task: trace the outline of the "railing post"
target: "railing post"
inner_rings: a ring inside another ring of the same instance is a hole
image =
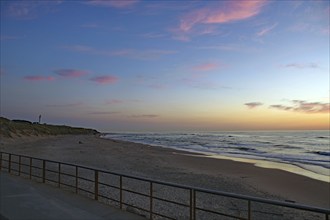
[[[152,220],[153,212],[153,184],[150,180],[150,195],[149,193],[150,197],[150,208],[149,206],[150,212],[150,219]]]
[[[120,176],[120,209],[122,209],[122,202],[123,198],[122,189],[122,176]]]
[[[31,180],[32,176],[32,159],[30,156],[30,160],[29,167],[30,168],[29,175],[30,173],[29,177]]]
[[[194,194],[195,194],[193,189],[190,189],[190,220],[194,220]]]
[[[196,190],[193,190],[193,220],[197,219],[196,218]]]
[[[77,195],[78,193],[78,166],[74,167],[76,168],[75,171],[75,189]]]
[[[94,172],[95,185],[94,188],[95,192],[94,196],[95,200],[98,200],[98,170],[94,170],[95,174]]]
[[[18,175],[20,176],[21,172],[21,155],[19,155],[19,171]]]
[[[8,167],[8,171],[10,174],[11,170],[11,154],[9,154]]]
[[[251,200],[248,200],[248,220],[251,220]]]
[[[329,220],[329,214],[326,213],[325,215],[326,219],[327,220]]]
[[[42,176],[42,182],[45,183],[45,179],[46,167],[46,161],[45,160],[41,160],[43,161],[43,164],[42,173],[43,171]]]
[[[2,152],[0,152],[0,172],[2,169]]]
[[[61,183],[61,163],[58,163],[58,186],[60,189]]]

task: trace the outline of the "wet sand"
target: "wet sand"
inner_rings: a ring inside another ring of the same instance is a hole
[[[66,136],[28,137],[9,139],[2,138],[0,144],[0,150],[2,151],[37,157],[88,166],[91,166],[116,172],[149,178],[164,181],[222,191],[279,200],[283,201],[287,200],[308,205],[330,209],[330,187],[329,183],[313,179],[303,176],[281,170],[258,167],[250,163],[239,162],[230,160],[210,158],[203,155],[184,152],[176,150],[139,144],[128,142],[103,139],[97,136],[89,135],[68,135]]]

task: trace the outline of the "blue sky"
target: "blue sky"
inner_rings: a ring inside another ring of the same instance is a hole
[[[65,124],[93,127],[102,131],[190,131],[288,129],[329,129],[329,1],[137,1],[90,0],[86,1],[1,1],[1,115],[10,118],[20,118],[36,121],[40,113],[45,123]]]

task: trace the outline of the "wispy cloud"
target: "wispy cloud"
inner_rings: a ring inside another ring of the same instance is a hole
[[[96,6],[110,7],[119,8],[126,8],[131,7],[140,1],[138,0],[91,0],[87,2],[86,3],[86,4]]]
[[[109,76],[109,75],[107,76],[100,76],[91,78],[90,80],[95,82],[99,84],[115,84],[118,80],[118,78],[114,76]]]
[[[36,17],[36,8],[37,8],[39,4],[37,2],[29,1],[13,1],[5,8],[5,12],[9,17],[13,17],[19,19],[31,19]]]
[[[10,35],[0,35],[0,39],[1,41],[12,40],[16,40],[20,38],[21,37]]]
[[[50,12],[52,8],[62,3],[64,1],[58,0],[54,0],[52,1],[11,1],[6,4],[3,11],[5,15],[16,19],[33,19],[37,18],[40,14],[44,14]]]
[[[222,6],[210,7],[206,7],[192,11],[187,14],[181,18],[179,25],[176,29],[173,30],[176,34],[175,38],[183,40],[189,39],[187,34],[192,32],[198,26],[202,25],[217,24],[221,24],[233,22],[248,19],[255,16],[259,14],[266,1],[264,0],[252,1],[254,0],[244,1],[227,1],[220,5]]]
[[[313,33],[313,34],[318,33],[324,35],[329,35],[329,22],[328,24],[320,25],[322,24],[304,23],[297,23],[289,28],[289,31],[295,32],[299,32],[306,33],[306,32]]]
[[[257,34],[258,37],[261,37],[266,35],[275,28],[278,24],[279,23],[274,23],[274,24],[268,27],[266,27],[260,30]]]
[[[125,104],[128,103],[140,103],[141,101],[142,100],[132,99],[125,100],[121,99],[113,99],[105,101],[105,104],[108,105],[117,105],[125,103]]]
[[[247,53],[257,52],[258,50],[257,48],[249,47],[245,46],[247,45],[237,44],[220,44],[216,45],[202,46],[196,47],[196,49],[203,50],[217,50],[221,51],[236,52],[249,52]]]
[[[310,31],[311,29],[311,25],[306,23],[297,23],[295,24],[289,28],[290,31],[297,32],[301,32]]]
[[[69,46],[63,46],[64,49],[76,52],[85,53],[95,55],[109,56],[120,57],[125,57],[135,59],[149,60],[156,59],[160,58],[161,56],[173,54],[177,53],[179,51],[173,50],[152,49],[140,50],[131,49],[111,50],[106,50],[98,49],[93,47],[82,45],[73,45]]]
[[[283,66],[286,68],[290,68],[305,69],[311,68],[314,69],[320,68],[320,66],[316,63],[290,63]]]
[[[307,113],[325,113],[329,114],[330,112],[330,103],[314,102],[310,102],[302,100],[292,100],[291,103],[291,105],[284,105],[280,104],[276,105],[271,105],[270,108],[272,108],[280,110],[296,112]]]
[[[279,104],[275,104],[277,105],[271,105],[268,107],[280,110],[287,110],[285,111],[293,110],[293,107],[283,105]]]
[[[219,67],[219,64],[215,63],[202,63],[204,64],[200,64],[195,66],[194,65],[192,69],[195,71],[210,71],[215,69]]]
[[[84,103],[82,102],[75,102],[73,103],[57,104],[49,104],[45,106],[48,107],[57,107],[61,108],[74,107],[82,106]]]
[[[120,104],[124,103],[124,101],[119,99],[113,99],[105,102],[107,103],[105,104],[109,105]]]
[[[54,71],[57,75],[68,78],[78,78],[82,76],[86,75],[90,72],[84,70],[70,69],[59,69]]]
[[[89,114],[96,115],[110,115],[122,113],[118,111],[95,111],[93,112],[89,112]]]
[[[132,115],[129,117],[138,118],[154,118],[159,117],[159,115],[153,114],[142,114],[138,115]]]
[[[250,109],[254,109],[255,108],[263,105],[263,103],[259,102],[251,102],[243,104],[245,105]]]
[[[86,52],[93,53],[97,51],[97,50],[92,47],[84,45],[68,45],[66,46],[61,46],[61,48],[71,51],[78,52]]]
[[[24,79],[30,81],[51,81],[55,80],[55,78],[50,76],[39,76],[35,75],[33,76],[25,76]]]
[[[328,27],[321,28],[321,34],[328,35],[330,35],[330,25],[328,25]]]

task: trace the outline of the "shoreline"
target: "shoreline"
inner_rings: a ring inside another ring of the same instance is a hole
[[[311,169],[314,165],[307,165],[304,167],[302,163],[300,167],[298,164],[293,164],[277,161],[268,160],[261,158],[260,159],[254,158],[246,158],[242,157],[226,156],[204,152],[195,151],[195,150],[182,149],[175,147],[170,147],[158,145],[150,145],[150,146],[154,147],[158,147],[180,151],[187,153],[185,155],[197,156],[209,158],[214,158],[218,159],[227,160],[252,164],[257,167],[265,168],[270,169],[278,169],[283,171],[292,173],[300,175],[317,180],[325,182],[330,183],[330,169],[322,168],[324,173],[328,173],[328,175],[319,173]],[[119,141],[128,142],[139,144],[148,145],[148,144],[122,140],[107,138],[105,134],[100,134],[100,138]],[[318,167],[314,169],[322,169]]]
[[[303,204],[330,209],[330,204],[329,200],[330,192],[329,183],[285,171],[272,168],[265,168],[257,166],[251,163],[234,161],[228,159],[207,157],[201,154],[189,153],[185,151],[168,148],[146,145],[130,142],[106,139],[99,136],[89,135],[63,135],[59,136],[35,137],[18,138],[9,140],[1,140],[0,149],[2,151],[26,155],[95,167],[132,175],[150,178],[157,180],[228,192],[284,201],[287,200]]]
[[[210,155],[208,157],[226,160],[232,160],[234,161],[253,164],[254,166],[269,169],[276,169],[288,172],[306,177],[320,181],[328,183],[330,183],[330,176],[320,174],[304,168],[294,164],[270,161],[259,159],[253,159],[234,157],[225,156],[217,155]]]
[[[180,153],[181,155],[192,156],[198,157],[213,158],[221,160],[227,160],[239,162],[252,164],[257,167],[269,169],[276,169],[291,173],[296,174],[323,182],[330,183],[330,174],[329,176],[317,173],[294,164],[285,163],[272,161],[270,159],[269,161],[262,159],[254,159],[237,157],[225,156],[214,154],[210,154],[194,151],[184,150],[176,148],[167,147],[161,146],[151,145],[149,146],[156,147],[160,147],[168,149],[172,149],[185,152],[186,153]],[[135,143],[137,142],[132,142]]]

